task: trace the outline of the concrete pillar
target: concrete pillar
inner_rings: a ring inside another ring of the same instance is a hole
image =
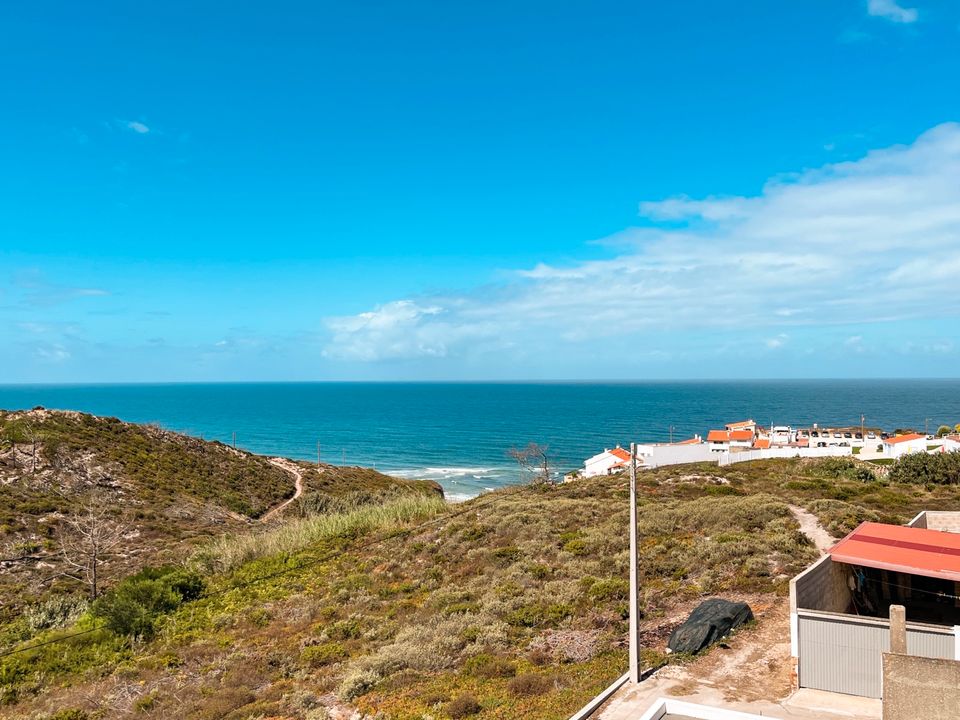
[[[907,655],[907,641],[906,628],[905,607],[901,605],[891,605],[889,609],[890,639],[890,653]]]
[[[636,444],[631,442],[630,451],[630,469],[629,478],[630,484],[629,517],[630,574],[629,581],[630,602],[629,613],[629,679],[631,683],[639,683],[641,677],[640,654],[639,603],[638,570],[638,538],[637,515],[636,475],[637,471],[636,462]]]

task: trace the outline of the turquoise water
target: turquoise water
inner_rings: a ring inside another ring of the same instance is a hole
[[[557,470],[564,471],[579,466],[584,458],[619,442],[668,440],[672,424],[676,440],[749,416],[761,423],[843,425],[858,424],[863,412],[868,425],[888,429],[903,426],[921,428],[960,422],[960,380],[804,381],[495,384],[477,383],[347,383],[0,386],[0,407],[11,409],[37,406],[80,410],[136,422],[154,422],[176,431],[231,443],[235,431],[238,446],[261,453],[315,460],[318,440],[324,462],[365,465],[403,476],[437,479],[452,497],[464,497],[519,480],[517,470],[507,455],[509,449],[534,441],[548,445]]]

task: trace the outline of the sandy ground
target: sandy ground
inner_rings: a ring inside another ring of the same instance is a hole
[[[302,495],[303,489],[303,484],[302,473],[296,464],[291,461],[284,458],[277,457],[270,459],[270,463],[288,472],[294,476],[295,486],[295,492],[293,496],[281,503],[264,514],[261,518],[261,522],[267,522],[275,517]]]
[[[636,720],[658,697],[668,697],[785,720],[824,718],[846,718],[850,720],[874,720],[881,715],[881,701],[810,690],[794,691],[792,659],[790,653],[789,620],[789,599],[781,598],[765,605],[751,602],[757,621],[754,626],[736,633],[690,664],[666,666],[638,685],[625,685],[593,716],[602,720]],[[798,506],[790,506],[802,530],[823,554],[837,542],[821,525],[815,515]]]
[[[825,553],[838,542],[824,529],[815,515],[798,506],[791,505],[789,508],[795,517],[799,524],[802,532],[808,536],[818,549],[821,555]]]
[[[594,717],[603,720],[636,720],[657,698],[668,697],[785,720],[806,720],[821,719],[875,720],[881,716],[880,701],[805,690],[793,693],[789,635],[789,601],[784,598],[765,608],[755,608],[758,623],[714,647],[708,654],[685,666],[667,666],[636,686],[626,685],[617,692]]]

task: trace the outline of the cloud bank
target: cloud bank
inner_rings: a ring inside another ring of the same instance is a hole
[[[869,15],[879,17],[898,23],[908,24],[916,22],[919,18],[919,13],[917,9],[913,8],[906,8],[902,6],[895,0],[868,0],[867,9]]]
[[[615,246],[630,248],[617,256],[562,266],[545,263],[508,273],[506,282],[458,293],[392,300],[358,315],[328,318],[325,357],[367,363],[397,359],[467,357],[508,351],[519,355],[533,347],[545,356],[578,347],[604,347],[610,342],[668,356],[662,337],[681,332],[732,337],[755,333],[758,347],[777,352],[794,345],[794,328],[828,328],[832,326],[900,323],[950,318],[951,328],[960,303],[960,125],[951,123],[932,128],[911,144],[873,151],[861,159],[771,179],[760,194],[750,197],[671,198],[639,204],[645,226],[628,229],[617,236]],[[864,348],[858,336],[854,350]]]

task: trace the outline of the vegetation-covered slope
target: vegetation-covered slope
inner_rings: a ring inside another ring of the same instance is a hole
[[[0,624],[11,619],[25,605],[53,595],[84,591],[62,554],[72,535],[71,520],[91,510],[102,511],[102,525],[117,532],[116,545],[102,556],[101,586],[146,564],[171,561],[188,555],[192,544],[225,531],[246,528],[269,509],[294,494],[293,474],[260,456],[153,427],[79,413],[38,409],[26,412],[0,412]],[[436,491],[435,486],[404,482],[364,468],[303,467],[305,499],[321,497],[357,504],[392,493]]]
[[[87,613],[71,626],[7,637],[24,647],[91,629],[89,633],[0,658],[0,715],[40,717],[68,707],[93,717],[302,718],[348,717],[353,710],[386,718],[566,718],[625,669],[627,481],[622,476],[502,490],[453,507],[425,496],[386,499],[382,504],[295,519],[250,539],[242,535],[203,546],[180,572],[202,578],[201,585],[169,605],[151,610],[151,632],[138,641],[117,630],[92,629],[111,618],[110,613]],[[789,578],[817,556],[797,525],[788,505],[806,506],[838,534],[867,517],[902,522],[924,507],[960,510],[960,485],[891,482],[862,471],[854,462],[782,460],[718,467],[706,464],[662,469],[641,475],[640,555],[645,658],[648,664],[662,663],[666,636],[708,594],[749,601],[764,622],[764,608],[782,604]]]

